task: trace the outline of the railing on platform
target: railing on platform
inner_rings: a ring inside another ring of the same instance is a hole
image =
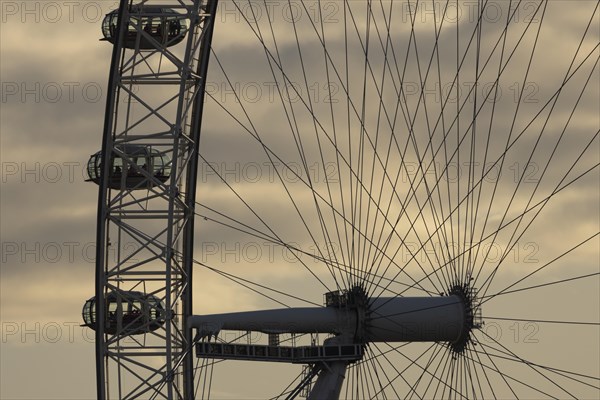
[[[222,343],[200,342],[196,344],[196,356],[203,358],[228,359],[296,363],[301,363],[305,364],[326,361],[352,361],[359,360],[363,354],[363,346],[359,344],[343,345],[301,346],[297,347],[285,346],[276,346]]]

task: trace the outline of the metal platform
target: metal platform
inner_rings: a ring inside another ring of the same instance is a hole
[[[286,346],[277,346],[219,343],[201,342],[196,344],[196,356],[203,358],[244,360],[306,364],[327,361],[355,361],[360,359],[363,355],[363,346],[359,344],[347,345],[300,346],[296,347]]]

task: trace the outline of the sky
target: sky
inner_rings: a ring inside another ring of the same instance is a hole
[[[524,360],[584,375],[597,389],[600,372],[599,187],[598,183],[600,79],[598,71],[600,15],[594,1],[522,1],[513,11],[509,34],[502,35],[508,13],[507,1],[488,1],[481,30],[473,36],[478,2],[463,2],[440,19],[446,2],[394,2],[388,41],[385,32],[390,2],[374,2],[371,19],[366,19],[364,2],[350,1],[351,18],[340,1],[309,2],[221,2],[216,20],[201,143],[202,160],[196,189],[199,201],[194,258],[205,265],[321,305],[324,291],[334,290],[345,275],[333,277],[319,257],[351,265],[359,275],[381,258],[383,284],[369,294],[392,296],[461,250],[536,204],[543,204],[506,229],[477,245],[482,284],[499,263],[488,294],[497,293],[532,272],[536,273],[512,289],[525,288],[590,275],[586,278],[499,296],[482,306],[485,327],[479,337],[484,347],[501,343]],[[86,181],[86,160],[100,149],[111,53],[110,43],[99,41],[102,16],[116,7],[116,1],[0,1],[0,146],[1,185],[0,354],[0,399],[92,399],[95,393],[93,331],[80,326],[82,304],[93,295],[97,186]],[[194,313],[204,314],[306,305],[302,301],[262,290],[277,302],[199,266],[194,281]],[[299,366],[259,365],[232,362],[215,366],[213,398],[263,398],[279,394],[300,371]],[[569,392],[561,391],[521,364],[497,356],[497,365],[559,397],[595,398],[598,390],[546,372]],[[480,209],[468,201],[444,224],[438,223],[471,187],[474,178],[484,182],[477,187]],[[345,217],[380,246],[387,237],[385,256],[355,232],[357,247],[350,246]],[[394,377],[408,361],[396,353],[385,367]],[[448,290],[447,282],[432,281],[423,285],[432,292]],[[402,354],[415,357],[426,349],[417,344]],[[242,232],[241,223],[262,233],[258,238]],[[540,395],[517,383],[521,397]],[[500,163],[481,169],[500,158],[511,140],[516,140]],[[434,199],[427,201],[427,193],[442,176]],[[144,115],[143,105],[133,104],[133,119]],[[468,238],[465,222],[479,209]],[[444,233],[421,245],[440,224]],[[499,394],[512,396],[496,375]],[[120,244],[125,254],[135,248],[128,242]],[[408,390],[406,384],[395,380],[399,393]],[[463,64],[456,60],[457,37]],[[289,251],[278,240],[303,251]],[[421,371],[407,370],[408,381]],[[257,38],[258,28],[270,57]],[[359,173],[365,186],[357,191]],[[462,131],[468,139],[457,146]],[[320,39],[326,38],[327,57]],[[456,83],[457,62],[462,66]],[[477,111],[477,126],[470,125]],[[575,325],[564,321],[593,323]]]

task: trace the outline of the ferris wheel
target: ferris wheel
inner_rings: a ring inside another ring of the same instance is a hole
[[[102,149],[88,160],[88,179],[99,186],[95,295],[84,304],[83,320],[96,334],[97,397],[127,399],[261,398],[356,399],[598,398],[600,394],[600,292],[598,183],[599,173],[600,35],[598,2],[524,1],[313,1],[121,0],[119,8],[105,16],[101,33],[113,48]]]

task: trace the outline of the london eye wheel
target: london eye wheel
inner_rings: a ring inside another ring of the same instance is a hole
[[[97,398],[239,398],[380,399],[598,398],[600,394],[599,146],[600,60],[599,4],[594,1],[343,1],[227,1],[207,0],[139,1],[121,0],[119,8],[106,16],[101,29],[113,52],[102,149],[89,159],[89,180],[99,185],[96,294],[83,305],[84,323],[96,331]]]

